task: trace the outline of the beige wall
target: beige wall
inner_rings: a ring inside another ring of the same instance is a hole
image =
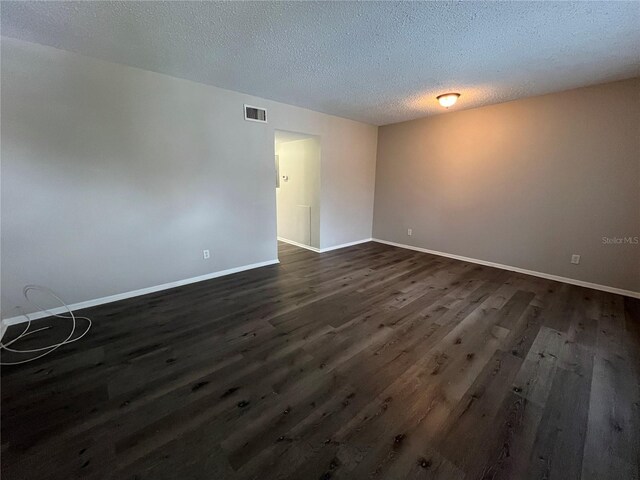
[[[274,130],[278,129],[316,134],[322,139],[322,248],[371,237],[377,127],[288,105],[117,64],[96,60],[69,52],[2,37],[1,146],[2,316],[15,316],[14,306],[24,304],[21,293],[23,285],[33,283],[49,286],[72,304],[270,260],[277,258],[274,156]],[[243,103],[268,108],[268,125],[243,120]],[[211,258],[204,261],[201,250],[210,249]]]
[[[381,127],[379,132],[374,215],[374,237],[381,239],[633,291],[640,292],[640,244],[603,245],[603,237],[640,237],[640,78],[447,114]],[[569,264],[573,253],[582,255],[580,265]],[[413,228],[413,236],[407,236],[407,228]]]
[[[301,140],[285,142],[276,144],[276,153],[279,157],[280,171],[280,187],[276,189],[277,209],[277,232],[279,237],[320,249],[320,177],[321,147],[319,138],[310,138]]]

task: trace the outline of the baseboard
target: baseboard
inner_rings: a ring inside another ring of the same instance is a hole
[[[79,310],[134,297],[148,294],[185,285],[199,282],[236,273],[279,263],[279,259],[275,259],[228,269],[186,279],[118,294],[69,305],[69,308],[73,311]],[[28,320],[23,316],[16,316],[2,320],[2,335],[7,326],[27,322]],[[28,314],[30,320],[35,320],[49,316],[50,314],[42,311]],[[49,311],[56,314],[68,311],[63,307],[52,309]]]
[[[347,243],[337,245],[324,248],[320,249],[320,253],[322,253],[330,251],[348,247],[368,242],[372,241],[372,238],[365,238],[367,239],[363,239]]]
[[[372,241],[372,238],[368,238],[346,243],[323,248],[320,249],[303,244],[281,237],[276,237],[279,241],[303,248],[317,253],[322,253],[352,246],[359,244],[368,242]]]
[[[486,266],[502,269],[534,276],[546,279],[570,284],[593,289],[635,298],[640,298],[640,292],[636,292],[574,279],[525,269],[517,267],[486,261],[423,248],[409,245],[392,242],[376,238],[371,239],[376,242],[401,248],[422,252]]]
[[[283,237],[277,237],[277,240],[281,241],[288,244],[292,245],[312,251],[316,253],[321,253],[321,250],[317,248],[291,240],[287,239]]]

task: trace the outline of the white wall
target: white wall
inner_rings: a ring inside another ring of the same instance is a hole
[[[463,111],[381,127],[379,133],[375,210],[374,236],[381,239],[631,291],[640,292],[640,245],[632,243],[604,243],[603,238],[640,238],[640,79],[632,79]],[[582,255],[580,265],[571,265],[570,260],[573,253]],[[413,236],[407,236],[408,227],[413,228]]]
[[[378,128],[377,127],[288,106],[280,103],[261,101],[261,105],[268,105],[271,125],[270,165],[273,165],[273,129],[301,132],[321,137],[321,154],[320,247],[325,248],[365,239],[371,238],[376,168],[375,164]]]
[[[276,258],[276,207],[274,181],[274,129],[302,131],[322,137],[322,248],[371,237],[377,131],[376,127],[230,91],[3,37],[2,42],[1,140],[2,170],[2,315],[13,316],[12,307],[24,303],[20,291],[26,283],[44,284],[55,290],[69,303],[85,301]],[[268,125],[243,120],[243,102],[268,108]],[[211,249],[212,259],[203,261],[202,249]]]
[[[280,237],[320,249],[320,177],[321,147],[320,140],[316,138],[310,138],[301,140],[285,142],[276,144],[276,153],[279,157],[280,171],[280,187],[276,189],[277,209],[277,232]]]

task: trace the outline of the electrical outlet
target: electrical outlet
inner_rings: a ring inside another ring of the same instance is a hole
[[[571,257],[571,263],[576,265],[580,263],[580,255],[574,254]]]
[[[407,235],[410,236],[412,236],[412,230],[410,227],[407,231]]]
[[[207,250],[203,250],[203,258],[205,259],[209,259],[210,257],[210,252],[207,248]]]

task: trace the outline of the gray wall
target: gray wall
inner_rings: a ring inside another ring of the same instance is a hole
[[[52,48],[2,37],[2,226],[2,317],[14,316],[13,306],[23,304],[21,289],[27,283],[43,284],[55,290],[71,304],[273,259],[277,256],[274,163],[274,128],[319,135],[322,143],[322,248],[371,237],[377,127],[130,67],[97,60]],[[243,103],[267,107],[269,119],[268,125],[243,120]],[[211,249],[211,260],[202,259],[202,249]]]
[[[633,291],[640,292],[640,245],[623,244],[603,245],[602,237],[640,237],[640,78],[516,101],[381,127],[379,132],[374,217],[374,237],[381,239]],[[570,265],[570,256],[574,253],[582,255],[580,265]],[[407,228],[413,228],[413,236],[407,236]]]

